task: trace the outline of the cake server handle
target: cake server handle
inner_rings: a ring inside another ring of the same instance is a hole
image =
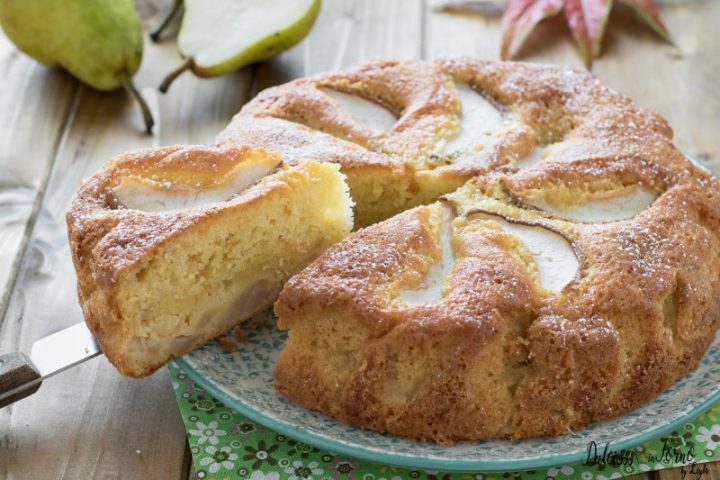
[[[21,352],[16,352],[0,356],[0,408],[4,407],[36,392],[42,384],[42,376],[28,356]]]
[[[83,321],[70,327],[40,339],[33,344],[30,357],[21,352],[0,355],[0,409],[14,402],[30,395],[38,390],[43,380],[101,354],[93,335]]]

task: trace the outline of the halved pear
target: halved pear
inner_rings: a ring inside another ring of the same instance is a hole
[[[611,196],[603,196],[596,198],[590,198],[578,204],[564,206],[560,206],[541,198],[526,200],[526,202],[534,207],[548,212],[559,218],[573,221],[589,223],[597,223],[612,222],[630,219],[634,217],[651,206],[658,197],[657,192],[642,186],[636,186],[622,190],[620,194]]]
[[[160,86],[160,91],[166,92],[173,80],[186,70],[190,70],[199,77],[208,77],[221,75],[253,63],[265,60],[293,46],[305,37],[312,27],[320,9],[321,0],[279,0],[270,2],[266,0],[216,0],[209,2],[202,0],[185,0],[185,10],[178,38],[178,44],[181,55],[188,59],[182,66],[167,76]]]

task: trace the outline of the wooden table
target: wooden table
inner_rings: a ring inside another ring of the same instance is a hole
[[[84,87],[65,74],[40,65],[15,50],[8,40],[0,37],[0,316],[0,353],[29,349],[34,340],[81,320],[66,237],[64,214],[79,183],[114,155],[133,148],[182,143],[209,143],[238,109],[260,89],[301,76],[372,59],[391,58],[430,58],[443,53],[469,54],[494,60],[499,49],[499,21],[497,17],[441,13],[420,0],[327,0],[313,32],[302,44],[273,60],[221,78],[202,81],[188,74],[180,78],[165,97],[155,92],[163,75],[180,62],[172,39],[157,45],[147,43],[142,69],[136,79],[156,113],[156,135],[144,136],[139,111],[126,93],[101,94]],[[0,411],[0,478],[16,479],[91,478],[188,478],[191,464],[184,431],[166,371],[135,381],[122,378],[102,356],[46,382],[36,395]],[[664,1],[662,9],[677,46],[662,44],[626,8],[615,11],[595,73],[609,85],[664,115],[674,127],[679,147],[720,172],[720,97],[717,84],[720,56],[717,51],[717,24],[720,20],[720,2],[712,0]],[[531,37],[520,59],[582,66],[560,17],[545,23]],[[170,1],[141,1],[140,10],[147,24],[153,24]],[[676,470],[636,478],[681,478]],[[720,479],[720,469],[715,465],[709,478]]]

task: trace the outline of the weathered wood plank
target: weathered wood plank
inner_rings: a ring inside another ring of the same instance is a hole
[[[42,66],[17,50],[0,30],[0,69],[3,87],[0,91],[0,317],[14,277],[19,253],[23,248],[27,224],[32,215],[34,203],[47,175],[76,91],[76,82],[61,72]]]
[[[373,60],[392,59],[418,59],[422,57],[423,3],[415,0],[370,1],[356,0],[335,0],[325,2],[314,27],[310,34],[301,44],[269,61],[258,65],[254,93],[273,85],[286,82],[292,79],[324,71],[341,69],[355,64]]]
[[[155,110],[158,126],[155,136],[144,136],[138,108],[124,91],[104,95],[81,86],[73,114],[58,150],[41,208],[20,267],[16,286],[9,300],[7,314],[0,328],[0,351],[28,350],[33,341],[82,319],[75,290],[75,277],[69,254],[64,215],[81,180],[93,173],[112,156],[130,149],[177,143],[209,143],[247,99],[251,77],[248,71],[213,80],[201,80],[189,75],[179,80],[167,96],[161,96],[154,92],[161,79],[179,60],[172,40],[158,45],[147,44],[144,62],[136,81]],[[0,411],[0,478],[177,478],[186,473],[185,434],[166,370],[140,381],[124,379],[103,356],[47,381],[36,395]]]
[[[709,472],[709,474],[701,478],[704,480],[720,480],[720,462],[708,463],[707,465]]]
[[[720,55],[717,50],[717,36],[708,33],[715,31],[720,13],[720,2],[693,1],[663,5],[662,12],[678,47],[663,44],[629,11],[619,8],[610,17],[614,24],[605,42],[605,56],[597,65],[594,72],[610,86],[635,99],[642,105],[655,111],[667,118],[674,130],[676,143],[681,150],[704,161],[716,172],[720,172],[720,145],[716,139],[720,122],[720,97],[717,93],[717,73],[720,69]]]
[[[625,476],[626,480],[653,480],[652,474],[648,473],[641,473],[643,474],[639,474],[626,477]]]

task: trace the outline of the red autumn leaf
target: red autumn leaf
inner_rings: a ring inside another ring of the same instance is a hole
[[[588,67],[592,65],[594,59],[599,52],[601,43],[611,6],[612,6],[612,0],[565,0],[565,14],[568,24],[578,46],[582,57],[585,63]]]
[[[653,0],[619,0],[623,3],[634,9],[639,15],[660,37],[669,42],[671,41],[670,34],[658,12],[657,8],[653,2]]]
[[[515,56],[533,28],[542,20],[556,14],[564,8],[566,20],[586,65],[591,66],[594,59],[598,55],[613,0],[509,0],[502,19],[503,35],[501,50],[501,58],[506,59]],[[670,33],[661,18],[653,0],[618,0],[634,9],[651,28],[666,41],[670,41]]]
[[[546,18],[556,14],[563,8],[563,0],[509,0],[502,19],[503,35],[501,50],[501,59],[507,59],[516,55],[525,40],[533,28],[541,21]]]

